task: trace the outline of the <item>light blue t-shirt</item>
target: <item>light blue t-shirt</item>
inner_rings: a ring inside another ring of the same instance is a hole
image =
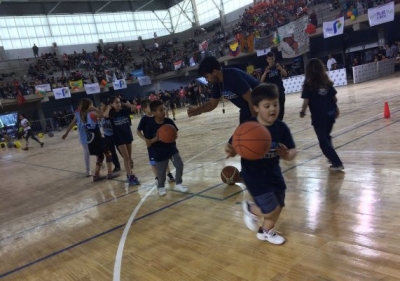
[[[87,113],[87,123],[83,123],[83,120],[81,120],[80,113],[81,112],[74,112],[77,123],[78,130],[81,144],[87,144],[87,140],[85,127],[86,128],[91,129],[95,129],[97,125],[97,123],[90,118],[90,112]]]

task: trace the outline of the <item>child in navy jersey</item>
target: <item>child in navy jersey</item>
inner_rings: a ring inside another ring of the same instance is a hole
[[[120,97],[110,97],[108,100],[109,105],[106,108],[103,114],[104,118],[109,119],[111,123],[113,130],[113,139],[115,144],[122,155],[124,160],[124,165],[127,175],[127,180],[130,185],[139,185],[140,183],[137,177],[133,174],[132,169],[132,161],[131,157],[133,136],[130,126],[130,114],[136,110],[136,106],[130,104],[126,102],[121,102]]]
[[[176,181],[175,190],[187,193],[188,189],[182,185],[183,163],[176,146],[176,142],[170,143],[164,143],[158,139],[157,132],[160,127],[165,124],[169,124],[173,126],[178,130],[173,120],[165,117],[165,110],[163,102],[160,100],[155,100],[150,103],[150,109],[154,117],[150,119],[146,127],[144,134],[147,146],[150,148],[154,156],[155,165],[157,173],[158,183],[158,192],[160,196],[164,196],[166,193],[165,186],[166,174],[169,161],[170,159],[176,169],[175,179]]]
[[[258,230],[257,237],[260,240],[267,241],[273,244],[280,244],[284,243],[285,239],[276,233],[274,228],[282,209],[285,205],[284,202],[286,186],[279,163],[280,158],[287,160],[293,160],[297,154],[292,136],[289,129],[286,124],[277,119],[279,114],[279,91],[276,85],[268,84],[261,84],[252,91],[251,97],[254,109],[257,113],[257,117],[248,120],[258,122],[267,127],[271,135],[272,141],[270,150],[263,159],[252,161],[241,158],[242,172],[242,177],[255,203],[243,202],[242,205],[244,212],[244,221],[247,227],[254,231]],[[236,153],[229,140],[225,147],[225,150],[228,156],[233,157]],[[258,229],[258,218],[263,217],[263,225]]]
[[[339,109],[337,105],[336,91],[332,82],[326,72],[325,66],[320,59],[311,59],[307,65],[304,84],[301,98],[303,99],[302,109],[299,117],[304,118],[308,106],[310,108],[312,124],[318,139],[321,150],[331,163],[330,170],[335,171],[340,171],[344,169],[343,163],[336,152],[332,142],[331,132],[336,119],[339,115]]]
[[[145,100],[141,102],[142,109],[145,114],[141,119],[138,126],[137,131],[137,135],[142,139],[148,144],[150,143],[150,139],[153,138],[152,132],[148,130],[152,127],[148,124],[153,122],[154,117],[150,109],[150,100]],[[155,177],[156,183],[158,186],[158,179],[157,174],[155,157],[153,148],[150,145],[148,148],[148,153],[150,164],[152,168],[153,173]],[[175,182],[175,180],[171,172],[170,173],[169,164],[167,167],[167,175],[170,183]]]

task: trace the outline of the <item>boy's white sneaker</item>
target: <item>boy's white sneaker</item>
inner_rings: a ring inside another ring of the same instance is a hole
[[[182,192],[188,192],[188,188],[187,188],[181,184],[176,184],[175,188],[174,189],[174,190]]]
[[[264,241],[268,241],[269,243],[279,245],[279,244],[283,244],[285,241],[285,239],[281,236],[277,234],[274,228],[273,228],[268,231],[266,231],[261,228],[260,228],[257,234],[257,238],[260,240]]]
[[[250,205],[252,204],[254,204],[247,201],[243,201],[242,203],[242,207],[244,212],[244,216],[243,217],[245,225],[252,231],[257,231],[258,229],[258,224],[259,220],[258,217],[250,212]]]
[[[158,187],[158,192],[159,196],[165,196],[166,194],[166,189],[163,187],[159,188]]]

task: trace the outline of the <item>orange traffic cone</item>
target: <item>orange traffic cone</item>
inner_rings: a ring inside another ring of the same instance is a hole
[[[390,111],[389,107],[388,102],[385,102],[384,105],[384,118],[390,118]]]

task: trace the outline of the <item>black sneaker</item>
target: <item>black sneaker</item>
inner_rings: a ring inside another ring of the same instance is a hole
[[[44,145],[44,144],[43,141],[40,145],[42,149]]]
[[[113,170],[114,173],[119,171],[122,169],[119,167],[115,167]]]
[[[26,151],[29,150],[28,147],[24,147],[26,148],[21,149]]]

